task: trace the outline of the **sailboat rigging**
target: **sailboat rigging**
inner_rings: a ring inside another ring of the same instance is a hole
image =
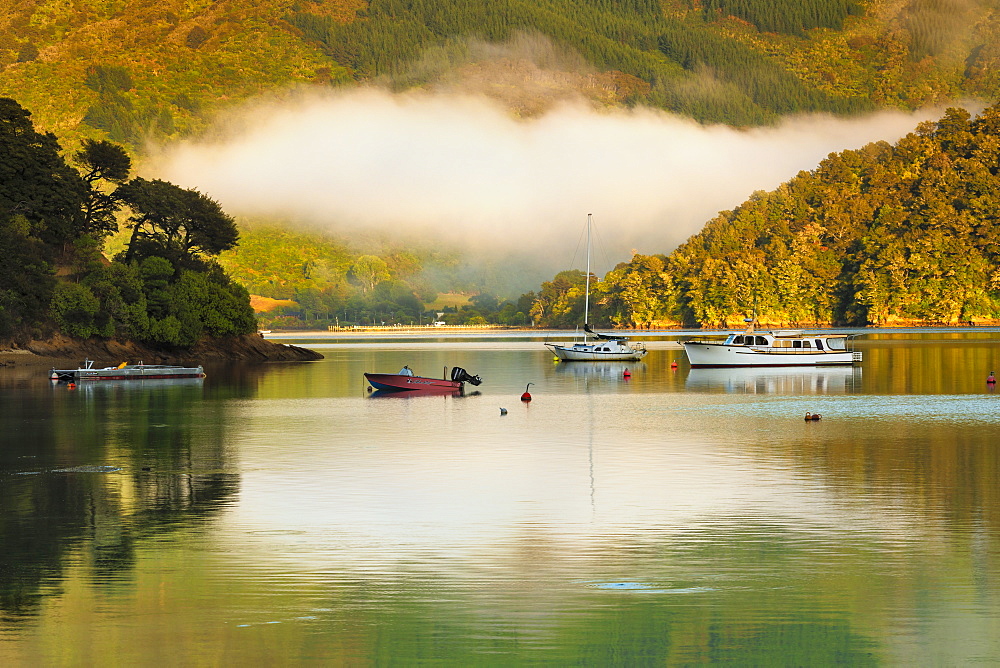
[[[591,266],[591,238],[592,214],[588,214],[587,231],[587,264],[585,290],[585,304],[583,329],[585,333],[583,343],[564,344],[544,343],[561,361],[625,361],[640,360],[647,352],[643,343],[630,343],[628,337],[618,335],[598,333],[591,329],[589,322],[589,301]],[[587,334],[594,337],[595,341],[588,341]]]

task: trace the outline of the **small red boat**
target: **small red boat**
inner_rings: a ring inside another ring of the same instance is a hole
[[[470,375],[463,369],[459,367],[454,367],[451,373],[451,378],[432,378],[406,374],[394,374],[364,373],[365,377],[373,388],[377,390],[393,392],[408,391],[439,392],[458,392],[463,390],[465,381],[477,386],[481,383],[480,377]]]

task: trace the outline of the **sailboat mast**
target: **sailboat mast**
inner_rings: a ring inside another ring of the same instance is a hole
[[[592,214],[588,214],[587,241],[587,263],[586,272],[585,305],[585,325],[589,325],[589,288],[591,267],[590,263],[591,257],[591,224]]]

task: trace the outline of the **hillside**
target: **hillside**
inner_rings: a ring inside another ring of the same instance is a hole
[[[253,2],[249,0],[127,0],[98,3],[58,3],[39,0],[6,0],[0,4],[0,93],[32,109],[37,126],[56,133],[70,150],[84,137],[111,139],[141,151],[145,142],[198,133],[213,115],[235,102],[295,85],[345,85],[372,80],[398,89],[411,87],[468,89],[502,99],[515,113],[532,114],[567,96],[581,95],[599,105],[644,104],[667,109],[704,121],[748,125],[767,123],[786,113],[826,110],[845,114],[880,107],[908,108],[964,97],[995,97],[1000,49],[1000,19],[994,3],[972,0],[768,0],[602,0],[495,1],[486,5],[468,0],[353,0]]]
[[[583,98],[597,108],[643,105],[669,110],[704,122],[748,127],[773,123],[783,116],[803,112],[851,114],[882,108],[910,109],[957,99],[995,100],[1000,80],[1000,9],[985,0],[503,0],[485,4],[468,0],[275,0],[265,3],[248,0],[125,0],[92,3],[4,0],[0,1],[0,91],[30,110],[36,128],[56,134],[67,158],[88,141],[109,139],[123,145],[140,166],[145,153],[157,144],[206,132],[220,113],[260,94],[279,98],[292,88],[376,85],[395,90],[462,91],[498,99],[516,118],[539,115],[561,100]],[[242,244],[219,255],[218,262],[240,285],[267,298],[297,300],[296,305],[275,308],[273,316],[311,319],[420,318],[423,304],[440,292],[501,293],[505,276],[520,271],[516,265],[476,267],[474,276],[455,253],[377,245],[367,250],[355,240],[287,232],[274,225],[241,225]],[[738,288],[724,285],[730,264],[713,280],[692,279],[680,263],[682,257],[708,258],[692,249],[706,237],[698,236],[682,249],[690,255],[639,256],[616,276],[638,290],[652,280],[660,303],[605,282],[608,322],[720,322],[747,308],[745,295],[733,301]],[[774,306],[775,319],[862,322],[926,316],[873,304],[860,310],[850,305],[853,282],[838,278],[838,292],[805,314],[800,307]],[[563,276],[557,287],[543,285],[535,314],[539,322],[554,322],[544,303],[554,290],[565,321],[570,322],[572,279]],[[741,239],[739,216],[760,203],[757,196],[724,222],[712,221],[704,234]],[[520,299],[507,321],[522,323],[532,297]],[[847,269],[839,265],[816,269],[826,279]],[[965,307],[934,318],[974,317]],[[838,204],[809,203],[819,217]],[[476,317],[485,317],[490,298],[485,294]],[[111,236],[108,243],[119,251],[125,240]],[[848,256],[857,249],[836,247]]]
[[[607,274],[596,286],[597,321],[629,327],[672,326],[737,327],[752,313],[765,325],[996,325],[1000,317],[1000,105],[994,105],[973,118],[964,109],[950,109],[938,122],[926,122],[892,146],[884,141],[829,156],[814,170],[803,172],[772,192],[758,192],[736,209],[723,212],[667,257],[636,255]],[[583,273],[564,272],[544,284],[531,313],[541,325],[565,325],[581,309]]]

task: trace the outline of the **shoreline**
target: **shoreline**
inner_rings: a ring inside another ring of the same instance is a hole
[[[27,343],[23,346],[11,347],[0,350],[0,367],[27,366],[49,366],[53,368],[77,368],[86,359],[93,359],[100,365],[124,362],[137,363],[141,361],[150,364],[195,365],[207,362],[234,361],[254,362],[307,361],[322,359],[323,355],[307,348],[267,340],[257,333],[240,336],[201,340],[190,348],[181,350],[161,349],[131,341],[105,340],[76,340],[62,336]]]

